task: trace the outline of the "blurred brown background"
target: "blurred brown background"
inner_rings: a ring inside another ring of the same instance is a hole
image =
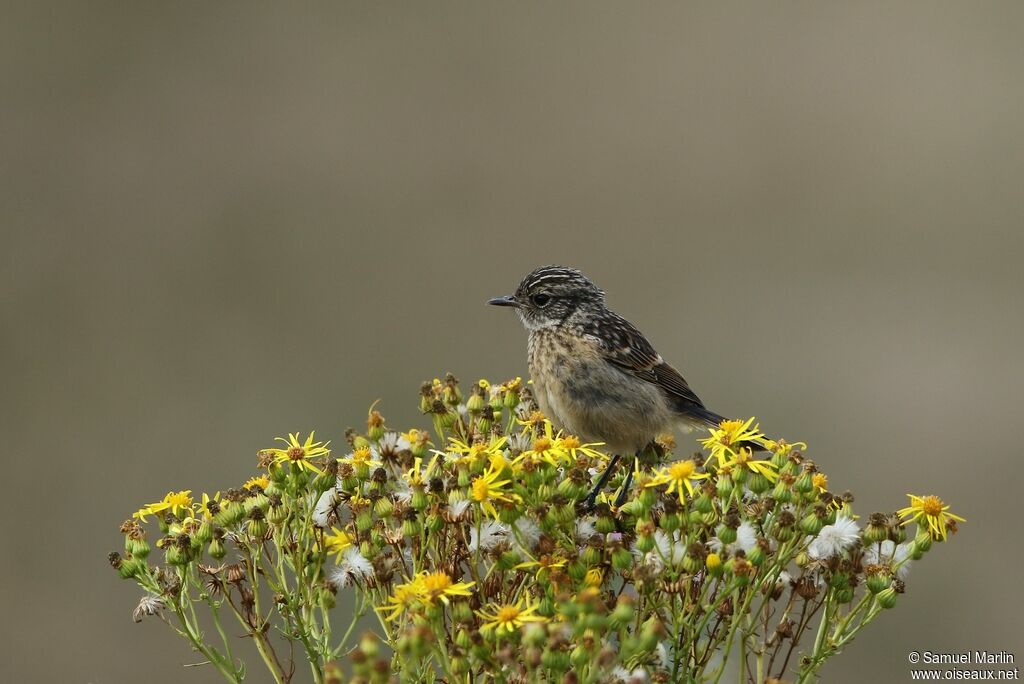
[[[1024,3],[904,3],[498,4],[75,3],[8,8],[0,32],[3,265],[0,295],[4,430],[2,678],[14,682],[215,682],[214,670],[180,666],[198,659],[156,620],[133,626],[129,616],[139,593],[105,565],[125,514],[173,489],[219,490],[250,474],[256,450],[287,431],[315,429],[339,442],[377,397],[392,426],[427,425],[415,410],[418,383],[450,369],[465,380],[525,374],[525,336],[509,312],[484,307],[485,298],[509,292],[529,269],[550,262],[579,266],[609,292],[609,304],[638,324],[714,409],[738,416],[756,414],[769,432],[809,442],[836,489],[854,489],[861,513],[903,506],[906,492],[942,494],[970,522],[913,569],[904,599],[824,671],[825,682],[909,681],[908,650],[1021,649],[1020,425],[1024,150]]]

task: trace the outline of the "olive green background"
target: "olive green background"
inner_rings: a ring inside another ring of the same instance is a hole
[[[1019,580],[1024,556],[1020,529],[1024,214],[1024,3],[630,3],[112,3],[9,6],[0,29],[2,214],[3,540],[2,678],[14,682],[215,682],[214,670],[180,667],[198,659],[156,620],[133,626],[129,615],[140,593],[105,565],[126,514],[171,489],[222,490],[252,473],[256,450],[287,431],[314,429],[339,443],[375,398],[393,427],[428,426],[415,410],[419,382],[451,369],[464,380],[525,375],[525,335],[509,311],[483,306],[486,298],[511,292],[526,271],[548,262],[579,266],[607,291],[610,305],[642,328],[712,409],[735,416],[756,415],[769,433],[807,441],[835,490],[854,489],[861,513],[902,507],[907,492],[942,494],[969,522],[915,566],[900,604],[823,671],[826,682],[909,681],[908,651],[1008,650],[1023,658]]]

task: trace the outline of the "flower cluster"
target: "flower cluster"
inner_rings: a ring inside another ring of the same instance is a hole
[[[230,682],[245,676],[238,626],[246,633],[276,683],[291,682],[302,659],[316,682],[527,682],[677,682],[719,678],[733,660],[743,680],[813,680],[815,672],[903,593],[910,564],[956,531],[960,519],[936,496],[911,496],[910,506],[894,513],[854,514],[851,495],[830,492],[827,478],[804,454],[807,445],[768,439],[753,420],[724,421],[699,442],[703,450],[677,457],[671,436],[660,438],[612,476],[605,491],[590,499],[593,485],[612,461],[600,447],[558,430],[533,404],[528,387],[519,378],[499,385],[481,380],[465,391],[452,375],[422,385],[419,404],[434,429],[394,432],[373,406],[364,432],[349,430],[340,455],[328,443],[294,434],[258,454],[258,472],[239,488],[193,497],[190,490],[173,492],[139,509],[122,527],[126,551],[110,555],[112,567],[145,590],[134,617],[160,616]],[[203,630],[196,607],[206,607],[215,634]],[[353,643],[354,628],[365,618],[375,627]],[[150,558],[153,517],[161,563]]]

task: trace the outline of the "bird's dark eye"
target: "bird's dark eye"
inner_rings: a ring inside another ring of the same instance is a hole
[[[538,307],[544,307],[551,301],[551,297],[548,294],[539,293],[531,296],[531,300],[534,305]]]

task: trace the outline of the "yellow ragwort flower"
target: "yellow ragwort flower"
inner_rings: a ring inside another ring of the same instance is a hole
[[[949,508],[939,497],[933,495],[919,496],[908,494],[912,504],[898,511],[899,517],[908,518],[901,524],[906,525],[913,521],[922,527],[927,528],[933,540],[942,541],[946,538],[948,526],[952,525],[954,533],[956,521],[966,522],[964,518],[948,512]]]
[[[343,458],[338,459],[338,463],[344,463],[354,466],[378,467],[382,465],[381,461],[373,459],[373,450],[368,446],[364,446],[353,450],[351,454]]]
[[[569,455],[564,446],[560,445],[554,434],[551,422],[543,419],[543,434],[534,437],[531,448],[523,452],[513,462],[518,464],[524,461],[530,461],[534,463],[541,461],[548,463],[553,466],[558,466]]]
[[[329,442],[314,442],[315,431],[310,433],[305,442],[300,442],[298,433],[289,433],[288,439],[280,437],[275,439],[285,443],[286,448],[271,448],[264,451],[273,457],[273,464],[279,466],[290,463],[319,474],[323,472],[310,460],[327,456],[330,452],[328,448]]]
[[[470,589],[476,582],[454,582],[448,574],[442,571],[430,573],[424,572],[419,575],[416,581],[418,595],[425,603],[429,604],[438,599],[448,605],[450,596],[472,596]]]
[[[388,597],[386,605],[379,608],[383,612],[391,611],[383,617],[387,621],[394,621],[404,612],[408,610],[416,601],[418,597],[417,581],[415,580],[402,584],[396,585],[391,596]]]
[[[471,498],[478,503],[484,513],[497,519],[498,513],[494,505],[495,501],[514,503],[520,498],[504,489],[511,481],[507,479],[500,480],[501,468],[496,468],[491,465],[483,475],[475,478],[471,484]],[[495,459],[505,460],[499,455]]]
[[[812,476],[812,482],[815,489],[818,493],[827,491],[828,485],[828,478],[826,474],[818,472]]]
[[[453,437],[449,438],[448,452],[456,456],[449,461],[454,464],[465,463],[472,465],[482,461],[488,460],[493,456],[502,454],[504,446],[508,440],[507,436],[493,439],[489,442],[477,442],[470,444]]]
[[[202,495],[202,501],[198,508],[198,512],[202,514],[205,520],[212,520],[213,514],[210,509],[210,504],[214,502],[216,511],[216,508],[219,503],[219,499],[221,494],[218,490],[211,498],[205,491]]]
[[[722,420],[718,428],[709,428],[710,437],[699,440],[703,447],[711,452],[711,456],[717,459],[720,465],[724,465],[726,461],[733,459],[743,450],[740,445],[746,442],[764,445],[767,440],[760,430],[758,425],[754,423],[755,419],[752,417],[746,421],[732,420]]]
[[[335,556],[334,563],[339,563],[343,552],[352,545],[352,539],[348,534],[334,526],[330,535],[325,533],[322,543],[322,548],[328,556]]]
[[[681,504],[685,502],[685,497],[687,493],[692,496],[694,492],[693,482],[710,476],[706,473],[697,473],[696,464],[692,459],[677,461],[657,471],[654,478],[644,484],[644,487],[655,487],[667,484],[666,493],[677,493]]]
[[[765,476],[769,482],[774,483],[778,478],[777,467],[769,461],[765,460],[757,460],[753,458],[752,451],[746,447],[741,447],[737,449],[733,458],[721,463],[720,469],[735,468],[745,469],[753,473],[759,473]]]
[[[541,579],[545,574],[549,573],[551,569],[564,567],[568,563],[566,559],[555,556],[545,555],[537,560],[526,561],[518,564],[513,569],[531,569],[536,568],[536,575],[537,579]]]
[[[431,459],[426,468],[422,468],[422,458],[418,457],[414,458],[413,466],[403,474],[404,479],[411,485],[420,486],[425,486],[429,481],[434,469],[437,465],[439,456],[435,453],[434,457]]]
[[[488,632],[494,630],[499,633],[504,632],[510,633],[528,623],[548,621],[544,617],[536,614],[538,603],[527,603],[525,598],[521,598],[514,603],[491,604],[475,613],[483,620],[480,628],[482,632]]]
[[[266,474],[260,475],[249,478],[243,485],[243,489],[248,489],[253,487],[257,487],[262,490],[264,490],[270,485],[270,479]]]
[[[564,453],[568,459],[574,462],[579,459],[581,455],[587,457],[603,461],[607,460],[607,456],[593,447],[605,446],[603,442],[588,443],[583,444],[579,438],[573,435],[557,436],[553,448]]]
[[[176,492],[168,492],[162,500],[145,505],[133,514],[133,517],[138,518],[144,522],[146,521],[146,515],[155,515],[169,510],[173,515],[178,516],[186,513],[191,515],[191,504],[192,506],[191,490],[183,490]]]

